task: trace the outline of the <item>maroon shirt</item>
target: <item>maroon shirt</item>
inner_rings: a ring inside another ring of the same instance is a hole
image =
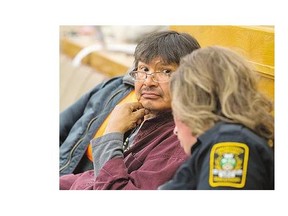
[[[171,179],[178,168],[187,158],[187,156],[183,150],[177,138],[173,133],[174,125],[172,114],[170,113],[164,113],[152,119],[145,122],[139,131],[136,137],[133,145],[129,150],[125,152],[123,157],[116,157],[109,160],[104,165],[95,180],[94,174],[94,170],[87,171],[83,173],[74,175],[73,174],[65,175],[60,178],[60,189],[91,189],[97,190],[108,189],[117,189],[136,190],[134,189],[150,190],[157,189],[158,186]]]

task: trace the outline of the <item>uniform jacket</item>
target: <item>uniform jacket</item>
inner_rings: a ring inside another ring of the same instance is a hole
[[[243,189],[270,190],[274,189],[274,155],[272,150],[268,145],[266,141],[244,126],[236,124],[231,124],[220,122],[201,136],[199,138],[197,142],[192,148],[190,157],[179,169],[172,180],[159,187],[159,189],[190,189],[194,190],[213,189]]]
[[[74,173],[87,149],[88,145],[101,125],[108,115],[118,103],[134,89],[133,81],[128,77],[117,77],[100,84],[84,95],[75,103],[65,110],[60,115],[60,158],[59,162],[60,166],[60,175]],[[89,168],[93,168],[91,161],[89,166],[84,166],[84,170],[77,170],[82,172]]]
[[[181,164],[188,158],[174,133],[173,135],[174,123],[171,112],[169,112],[147,121],[143,125],[140,129],[135,138],[133,146],[129,150],[125,151],[123,157],[115,157],[107,161],[100,171],[97,177],[95,179],[93,170],[84,172],[83,174],[61,176],[60,181],[60,189],[92,189],[96,190],[109,189],[122,189],[131,190],[140,189],[144,190],[146,189],[150,190],[157,189],[159,185],[160,185],[172,178],[172,177]],[[101,145],[105,145],[105,143],[101,143]]]

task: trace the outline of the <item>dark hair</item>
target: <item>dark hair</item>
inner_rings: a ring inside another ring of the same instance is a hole
[[[164,31],[156,32],[152,33],[141,39],[141,40],[136,47],[134,54],[135,59],[134,62],[136,68],[140,60],[148,65],[151,61],[157,57],[160,57],[164,63],[169,64],[175,63],[179,65],[180,61],[180,58],[186,55],[199,48],[200,46],[197,40],[193,37],[187,33],[179,33],[175,31],[169,30],[171,31]]]

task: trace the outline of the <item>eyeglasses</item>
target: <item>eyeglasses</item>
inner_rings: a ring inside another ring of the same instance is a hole
[[[170,72],[172,71],[166,72],[168,71],[157,72],[151,73],[147,73],[143,71],[133,71],[128,74],[136,81],[144,81],[146,80],[148,75],[152,76],[152,80],[155,82],[160,83],[164,83],[169,81],[172,73]]]

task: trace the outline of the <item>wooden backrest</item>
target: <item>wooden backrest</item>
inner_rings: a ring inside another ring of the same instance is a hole
[[[205,47],[211,45],[219,45],[223,46],[228,47],[245,55],[254,65],[257,71],[260,75],[259,86],[260,90],[274,102],[274,26],[170,26],[170,30],[175,30],[181,32],[186,32],[194,36],[199,42],[202,47]]]

